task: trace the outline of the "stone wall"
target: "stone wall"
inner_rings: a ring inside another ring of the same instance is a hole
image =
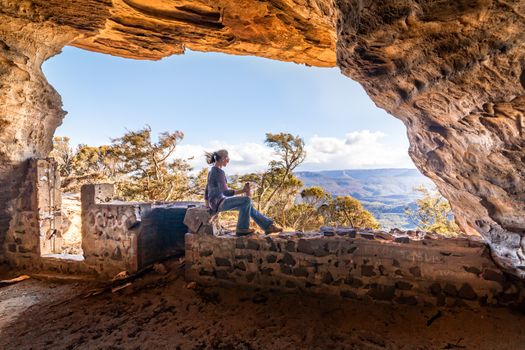
[[[138,271],[138,262],[137,243],[142,214],[152,208],[150,203],[130,203],[113,201],[114,187],[110,184],[98,184],[96,185],[84,185],[81,190],[82,210],[82,247],[86,264],[93,267],[101,275],[114,275],[122,271],[134,272]]]
[[[112,184],[97,184],[95,185],[84,185],[81,192],[82,208],[82,247],[84,254],[85,264],[96,270],[99,275],[112,276],[122,271],[135,272],[167,257],[183,254],[184,250],[184,234],[189,230],[183,223],[183,219],[189,206],[198,204],[193,202],[174,202],[157,204],[141,202],[123,202],[113,200],[114,188]]]
[[[61,245],[61,225],[62,221],[61,210],[61,203],[60,180],[55,161],[51,159],[33,159],[28,162],[26,177],[22,179],[21,193],[16,205],[17,210],[13,213],[9,231],[6,237],[5,244],[6,259],[20,266],[26,267],[40,264],[40,256],[47,254],[53,254]]]
[[[82,242],[83,256],[61,254],[62,238],[61,226],[62,221],[60,179],[56,162],[52,159],[33,159],[28,162],[26,176],[21,179],[21,194],[16,203],[17,210],[13,213],[9,230],[4,243],[5,254],[2,260],[13,267],[30,272],[40,271],[97,276],[103,278],[111,277],[122,271],[133,273],[146,265],[180,252],[184,246],[183,239],[187,229],[182,222],[187,208],[192,203],[167,203],[154,206],[150,203],[133,203],[114,200],[114,186],[110,184],[98,184],[84,185],[81,190]]]
[[[520,282],[516,282],[501,272],[491,259],[486,244],[464,238],[454,239],[441,239],[428,235],[415,240],[399,232],[397,236],[382,232],[356,231],[351,229],[319,233],[283,233],[276,236],[253,235],[246,237],[236,237],[231,235],[217,236],[190,233],[186,234],[186,275],[188,279],[204,284],[240,285],[251,288],[261,288],[314,294],[335,295],[346,298],[394,302],[401,304],[451,306],[505,305],[521,303],[524,298],[524,292]]]

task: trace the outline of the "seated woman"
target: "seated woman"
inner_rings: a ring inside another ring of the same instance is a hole
[[[228,165],[230,159],[226,150],[220,150],[212,153],[206,153],[206,159],[208,164],[213,165],[209,172],[205,193],[205,199],[208,206],[212,211],[217,212],[232,210],[238,210],[239,214],[236,231],[237,236],[241,236],[251,234],[255,232],[254,230],[249,228],[249,223],[250,217],[254,220],[257,225],[263,229],[266,234],[281,232],[282,229],[273,224],[272,220],[262,214],[253,207],[252,202],[249,196],[250,188],[249,183],[246,183],[243,189],[237,191],[229,189],[227,185],[226,175],[222,168]],[[246,196],[235,196],[240,194],[246,194]]]

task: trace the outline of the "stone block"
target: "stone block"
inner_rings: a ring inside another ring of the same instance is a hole
[[[292,269],[287,265],[281,264],[280,267],[281,272],[284,274],[291,275],[292,273]]]
[[[457,288],[453,285],[449,283],[447,283],[443,289],[444,293],[449,296],[454,297],[457,295]]]
[[[409,271],[414,277],[421,277],[421,270],[419,266],[414,266],[410,268]]]
[[[109,202],[113,199],[114,195],[114,185],[106,183],[104,184],[86,184],[81,187],[81,201],[83,209],[95,204],[105,203]]]
[[[268,267],[264,267],[260,269],[261,274],[264,275],[268,276],[272,274],[271,273],[275,270],[272,268]]]
[[[228,259],[219,257],[217,257],[216,256],[215,261],[216,266],[221,267],[231,267],[231,263]]]
[[[322,283],[326,284],[330,284],[335,280],[330,272],[327,272],[323,273],[321,280]]]
[[[212,255],[214,253],[210,250],[203,250],[200,252],[200,256],[203,257],[207,257]]]
[[[256,273],[252,272],[251,272],[247,274],[246,273],[246,278],[247,282],[251,282],[255,279]]]
[[[464,270],[467,272],[477,275],[481,274],[481,270],[479,268],[471,266],[463,266]]]
[[[189,232],[199,234],[213,235],[217,235],[221,233],[221,229],[218,220],[218,216],[214,214],[206,207],[194,207],[188,209],[184,218],[183,222],[188,228]]]
[[[298,267],[293,269],[293,275],[299,277],[306,277],[308,276],[308,272],[306,268],[304,267]]]
[[[366,265],[361,265],[361,275],[364,276],[369,277],[376,276],[376,274],[374,271],[374,266]]]
[[[413,296],[403,296],[403,295],[396,298],[395,301],[400,304],[413,305],[417,305],[417,299]]]
[[[365,232],[361,232],[358,236],[364,239],[370,240],[374,240],[375,238],[374,234],[372,233]]]
[[[475,292],[470,284],[466,283],[464,283],[461,287],[458,292],[458,296],[461,298],[471,300],[476,300],[478,296]]]
[[[393,286],[384,285],[380,284],[373,284],[367,294],[375,300],[387,301],[393,299],[395,294],[395,287]]]
[[[242,261],[234,264],[234,268],[239,270],[246,271],[247,269],[245,263]]]
[[[483,273],[483,275],[482,275],[485,280],[494,281],[504,285],[506,281],[506,279],[503,273],[490,269],[486,269]]]
[[[285,253],[283,257],[279,262],[280,263],[290,266],[295,266],[296,262],[296,261],[289,253]]]
[[[236,241],[236,249],[245,249],[245,244],[243,239],[241,238],[237,238]]]
[[[359,279],[354,277],[349,277],[344,280],[345,285],[346,284],[349,285],[354,288],[359,288],[363,286],[363,282]]]
[[[30,247],[22,246],[22,245],[18,247],[19,254],[20,253],[38,253],[38,248],[36,246]]]
[[[396,237],[394,240],[394,242],[398,243],[402,243],[406,244],[410,243],[410,241],[409,237],[405,237],[407,236],[403,237]]]
[[[247,242],[246,249],[255,250],[259,250],[260,248],[260,244],[256,241],[252,239],[249,239]]]
[[[275,263],[277,259],[277,256],[272,254],[271,254],[266,257],[266,261],[269,263]]]
[[[396,288],[402,290],[408,290],[412,289],[413,285],[410,283],[403,281],[397,281],[395,284]]]
[[[313,254],[314,250],[311,245],[311,240],[301,239],[298,242],[297,247],[297,251],[305,254],[309,254],[309,255]]]

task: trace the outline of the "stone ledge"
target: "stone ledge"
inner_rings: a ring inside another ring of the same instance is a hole
[[[388,239],[376,239],[377,234],[373,233],[374,239],[361,237],[372,233],[365,231],[357,232],[354,238],[348,235],[333,235],[327,237],[320,233],[284,233],[273,236],[258,236],[237,237],[230,235],[217,236],[187,233],[186,238],[186,278],[205,284],[238,285],[250,288],[277,289],[285,291],[333,295],[345,298],[393,302],[403,304],[449,306],[519,305],[524,299],[524,290],[522,284],[507,277],[494,264],[487,253],[486,245],[462,239],[410,239],[410,243],[401,243]]]

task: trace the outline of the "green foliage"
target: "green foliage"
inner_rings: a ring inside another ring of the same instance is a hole
[[[168,201],[181,200],[185,198],[189,180],[189,172],[191,168],[185,160],[171,158],[178,144],[184,137],[183,133],[179,131],[171,133],[160,133],[157,143],[151,140],[151,128],[148,126],[140,130],[128,132],[121,137],[112,140],[113,151],[119,165],[119,172],[125,175],[118,184],[119,190],[126,199],[141,201],[146,200]]]
[[[79,176],[86,176],[95,174],[99,177],[105,179],[112,179],[117,172],[117,161],[113,147],[105,145],[96,147],[85,145],[80,145],[73,157],[72,164],[72,174]]]
[[[417,209],[413,210],[409,208],[405,209],[405,214],[409,219],[418,229],[447,236],[454,236],[460,233],[460,229],[454,221],[452,211],[449,202],[436,190],[431,191],[427,187],[422,186],[414,189],[414,190],[422,194],[422,198],[416,201]]]
[[[73,169],[73,157],[74,155],[69,143],[70,139],[69,137],[54,137],[53,142],[53,149],[49,156],[52,157],[57,161],[58,165],[58,169],[62,177],[66,177],[70,175]]]
[[[306,203],[298,203],[290,207],[286,212],[286,217],[288,226],[293,228],[297,230],[305,231],[309,231],[316,230],[324,224],[323,218],[315,207]]]
[[[323,204],[327,203],[331,200],[332,196],[328,193],[321,187],[317,186],[309,187],[303,189],[300,194],[303,202],[307,204],[318,208]]]
[[[293,170],[304,161],[306,154],[304,147],[304,140],[298,136],[294,136],[288,133],[279,133],[277,134],[267,133],[265,142],[269,147],[273,148],[279,159],[273,160],[269,163],[269,171],[262,177],[261,182],[262,188],[272,188],[268,193],[267,198],[259,196],[259,206],[264,198],[263,211],[267,212],[274,203],[272,201],[278,192],[284,192],[289,195],[284,198],[288,198],[302,187],[302,183],[298,178],[293,175]],[[277,200],[283,202],[283,197]]]
[[[350,196],[339,196],[331,200],[325,205],[321,209],[322,214],[325,219],[325,223],[331,225],[336,225],[349,226],[357,228],[366,228],[379,229],[380,226],[371,213],[363,207],[360,201]]]
[[[277,134],[267,133],[265,142],[269,147],[273,148],[275,152],[279,157],[279,159],[271,161],[269,165],[271,169],[284,169],[290,172],[303,162],[306,156],[306,153],[304,149],[304,140],[298,136],[294,136],[288,133],[279,133]]]
[[[53,141],[53,149],[50,155],[57,161],[62,182],[62,187],[64,191],[79,192],[81,184],[88,183],[93,183],[105,181],[109,181],[111,171],[107,165],[109,157],[109,146],[92,147],[85,145],[80,145],[76,151],[73,151],[69,143],[69,137],[55,137]]]
[[[135,201],[173,201],[187,199],[201,199],[207,179],[207,169],[202,170],[195,177],[190,174],[191,168],[185,160],[174,158],[174,154],[177,144],[185,137],[181,131],[160,133],[157,143],[151,140],[151,128],[147,126],[139,131],[129,131],[122,136],[112,140],[111,144],[96,147],[84,145],[80,145],[76,152],[72,152],[67,138],[55,138],[55,148],[52,155],[58,158],[59,164],[66,164],[61,171],[63,178],[63,186],[68,190],[78,190],[83,183],[89,183],[105,181],[115,183],[118,195],[126,200]]]

